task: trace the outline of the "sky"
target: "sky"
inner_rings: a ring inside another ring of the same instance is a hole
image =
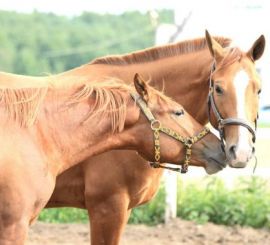
[[[53,12],[57,14],[71,16],[78,15],[84,11],[91,11],[101,13],[110,13],[119,14],[126,11],[131,10],[139,10],[143,12],[153,9],[173,8],[178,5],[180,1],[174,0],[148,0],[101,0],[78,0],[74,1],[66,0],[0,0],[0,9],[7,10],[15,10],[21,12],[31,12],[35,9],[42,12]]]

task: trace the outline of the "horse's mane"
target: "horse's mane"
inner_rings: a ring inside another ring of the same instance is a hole
[[[6,111],[9,117],[16,122],[21,126],[29,126],[33,124],[38,114],[41,105],[48,91],[48,87],[43,87],[39,88],[18,88],[20,89],[12,88],[0,88],[0,105],[2,105]]]
[[[153,61],[164,58],[171,57],[179,55],[186,54],[202,50],[206,48],[207,44],[205,38],[199,38],[180,42],[174,44],[170,44],[156,47],[154,47],[139,51],[124,55],[107,56],[95,59],[90,64],[97,64],[118,65],[126,65],[146,62]],[[213,37],[222,47],[227,47],[231,44],[231,39],[223,37]]]
[[[94,102],[89,111],[88,115],[84,118],[84,122],[90,120],[94,117],[98,117],[102,120],[110,118],[111,120],[111,126],[112,132],[119,132],[123,130],[124,124],[126,117],[128,103],[131,98],[130,96],[126,96],[126,93],[132,93],[135,91],[134,87],[126,84],[122,80],[111,78],[100,82],[92,82],[78,85],[74,85],[71,95],[64,100],[65,108],[69,108],[89,98],[94,99]],[[9,118],[17,123],[22,127],[27,127],[33,125],[36,120],[42,104],[49,92],[60,89],[51,87],[33,88],[0,88],[0,106],[3,106]],[[153,93],[157,95],[160,99],[166,103],[172,103],[172,100],[166,96],[161,92],[150,87]],[[57,100],[57,96],[53,96],[51,97]]]
[[[92,118],[97,116],[102,119],[110,117],[111,119],[111,124],[112,132],[120,132],[123,130],[126,117],[127,109],[127,105],[132,96],[123,96],[123,92],[129,94],[135,92],[135,88],[132,86],[126,84],[119,79],[115,78],[111,78],[103,82],[98,82],[94,83],[86,84],[75,93],[70,99],[69,104],[75,104],[87,99],[94,94],[95,96],[95,101],[88,114],[85,120],[91,120]],[[163,94],[163,92],[157,90],[151,87],[148,88],[151,89],[151,93],[157,96],[159,100],[160,100],[167,104],[176,103],[170,98]],[[150,81],[147,81],[148,84]]]
[[[128,100],[130,99],[129,96],[123,96],[123,92],[129,92],[134,91],[131,86],[127,85],[121,81],[116,79],[110,79],[104,82],[100,82],[85,84],[80,88],[71,96],[67,102],[68,105],[73,105],[81,102],[88,99],[94,95],[95,100],[89,111],[87,116],[84,119],[84,121],[88,121],[95,117],[98,117],[102,120],[110,118],[111,120],[111,126],[112,132],[119,132],[123,130],[126,117]]]

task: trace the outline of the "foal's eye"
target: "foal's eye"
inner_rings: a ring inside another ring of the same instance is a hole
[[[261,89],[258,90],[258,95],[260,95],[261,91]]]
[[[177,110],[173,113],[177,116],[185,115],[184,114],[184,110],[182,109],[178,110]]]
[[[218,85],[215,86],[215,91],[218,95],[222,95],[223,93],[223,89]]]

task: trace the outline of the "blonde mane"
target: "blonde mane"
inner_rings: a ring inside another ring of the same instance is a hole
[[[43,88],[19,88],[21,89],[8,88],[0,89],[0,105],[2,105],[10,118],[16,122],[22,127],[26,127],[33,124],[38,114],[41,105],[48,91],[48,86]]]
[[[94,96],[94,102],[90,109],[88,114],[84,121],[88,121],[95,117],[99,117],[102,121],[105,118],[111,118],[111,126],[112,132],[119,132],[123,130],[126,117],[127,109],[127,105],[130,98],[129,96],[123,96],[123,92],[128,93],[134,91],[132,87],[117,79],[110,79],[103,82],[97,82],[85,84],[76,92],[72,95],[67,103],[69,105],[77,104]]]
[[[125,84],[122,80],[111,78],[100,82],[93,82],[84,84],[79,86],[75,84],[76,88],[71,94],[64,102],[67,109],[77,104],[90,98],[93,99],[93,103],[90,108],[89,112],[83,122],[90,120],[94,117],[98,117],[102,120],[110,118],[112,132],[119,132],[123,130],[126,117],[128,103],[131,99],[131,97],[126,95],[135,92],[135,87]],[[16,122],[22,127],[27,127],[34,124],[38,115],[40,108],[46,97],[49,91],[59,90],[52,87],[43,87],[41,88],[0,88],[0,106],[3,106],[4,110],[7,112],[8,118]],[[166,103],[172,103],[172,100],[166,96],[161,92],[150,87],[152,93],[158,96],[163,101]],[[57,100],[57,96],[53,97]]]
[[[98,117],[102,119],[110,117],[111,121],[111,126],[112,132],[120,132],[123,130],[126,118],[127,108],[128,103],[131,99],[131,96],[122,96],[127,93],[129,94],[135,92],[135,88],[133,86],[125,84],[124,82],[119,79],[115,78],[111,78],[103,82],[97,82],[83,85],[76,93],[72,95],[68,104],[75,104],[88,99],[94,95],[95,99],[94,103],[91,108],[87,116],[84,120],[86,121],[90,120],[94,117]],[[162,92],[150,87],[151,93],[157,96],[160,100],[166,104],[176,103],[170,98],[165,95]],[[148,84],[151,81],[147,81]]]
[[[140,63],[149,62],[164,58],[171,57],[194,52],[202,50],[206,48],[207,44],[205,38],[199,38],[197,39],[189,40],[157,47],[150,48],[143,50],[124,55],[109,56],[98,58],[92,61],[89,65],[95,64],[118,65],[126,65]],[[223,37],[213,37],[222,47],[228,47],[232,41],[230,39]]]

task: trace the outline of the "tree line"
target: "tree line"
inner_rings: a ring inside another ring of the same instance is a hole
[[[152,23],[149,13],[141,13],[136,11],[124,13],[120,15],[102,14],[87,12],[75,17],[58,16],[51,13],[45,13],[35,12],[28,14],[6,11],[0,11],[0,71],[12,72],[17,74],[38,75],[43,75],[47,73],[55,73],[67,70],[88,62],[97,57],[113,54],[120,54],[133,51],[154,45],[155,33],[156,26]],[[173,12],[169,10],[163,10],[159,12],[159,22],[173,23]]]

